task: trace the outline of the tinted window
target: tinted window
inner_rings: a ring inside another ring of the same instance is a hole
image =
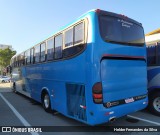
[[[20,55],[18,55],[17,58],[17,63],[18,65],[16,66],[20,66]]]
[[[54,39],[51,39],[47,41],[47,60],[52,60],[53,59],[54,49]]]
[[[17,68],[18,64],[18,56],[16,56],[16,64],[15,64]]]
[[[147,64],[150,65],[155,65],[156,63],[156,46],[149,46],[147,49]]]
[[[65,37],[65,47],[63,51],[63,57],[69,57],[74,55],[80,52],[84,47],[84,23],[83,22],[79,23],[80,24],[74,26],[73,28],[68,30],[67,32],[66,30]],[[70,47],[67,46],[72,46]]]
[[[64,40],[65,44],[65,48],[66,47],[73,45],[73,29],[74,28],[70,29],[69,30],[65,32],[65,42]]]
[[[55,59],[58,59],[62,57],[62,34],[61,34],[55,37]]]
[[[76,44],[80,43],[84,41],[84,25],[85,24],[81,23],[77,25],[76,24],[74,31],[75,31],[74,34],[74,44]]]
[[[34,49],[33,48],[29,51],[31,51],[31,63],[35,62],[34,61]]]
[[[27,64],[30,64],[30,50],[27,50],[26,54],[27,56]]]
[[[16,57],[14,57],[14,67],[16,67]]]
[[[45,43],[42,43],[41,46],[41,56],[40,54],[41,58],[41,62],[44,62],[45,60],[45,50],[46,46]]]
[[[40,45],[37,45],[37,47],[36,45],[34,49],[36,50],[34,51],[35,63],[41,62],[40,61]]]
[[[24,63],[26,66],[27,62],[27,51],[24,53],[25,55]]]
[[[111,42],[115,42],[123,44],[140,45],[144,45],[144,35],[143,28],[137,24],[134,23],[127,20],[115,17],[107,16],[100,16],[100,29],[102,38],[106,41]]]
[[[156,64],[160,65],[160,43],[157,43],[157,61],[158,63]]]
[[[24,53],[19,54],[21,55],[21,59],[20,57],[21,61],[20,59],[21,63],[20,61],[22,67],[23,64],[24,66],[24,62],[25,56],[24,58]]]

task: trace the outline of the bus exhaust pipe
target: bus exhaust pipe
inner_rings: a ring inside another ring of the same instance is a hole
[[[111,117],[110,119],[109,117],[109,122],[111,122],[111,123],[115,121],[116,119],[116,117]]]

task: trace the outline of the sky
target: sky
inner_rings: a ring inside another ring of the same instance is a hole
[[[51,36],[55,32],[59,30],[62,27],[75,20],[75,19],[91,9],[100,9],[120,14],[123,14],[139,22],[141,22],[144,28],[144,32],[147,33],[156,29],[160,27],[160,21],[159,12],[160,0],[0,0],[0,44],[12,45],[13,49],[17,51],[17,53],[23,52],[31,47],[36,44]]]

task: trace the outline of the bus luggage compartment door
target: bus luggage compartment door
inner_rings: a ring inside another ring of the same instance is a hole
[[[143,95],[147,93],[147,81],[146,64],[145,60],[137,60],[117,59],[103,59],[101,62],[101,75],[102,85],[103,99],[103,103],[112,102],[110,101],[125,100],[134,97],[134,96]]]

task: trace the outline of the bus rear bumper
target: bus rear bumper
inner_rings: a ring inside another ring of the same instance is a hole
[[[130,103],[117,106],[109,108],[105,108],[103,105],[96,110],[103,110],[101,111],[95,111],[95,110],[91,113],[90,111],[90,114],[88,116],[88,122],[86,122],[90,125],[95,125],[109,122],[111,120],[116,119],[123,116],[127,115],[131,113],[133,113],[137,111],[139,111],[147,107],[148,102],[148,98],[147,98],[134,102]]]

